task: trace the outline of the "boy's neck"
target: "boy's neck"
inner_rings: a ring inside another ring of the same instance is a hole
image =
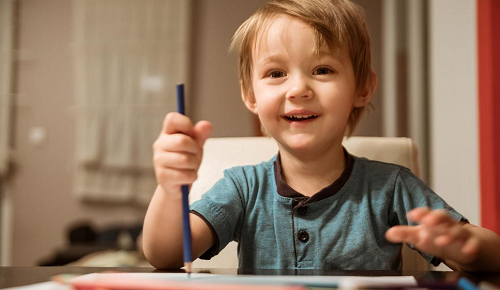
[[[309,152],[304,154],[304,152],[290,152],[280,147],[281,167],[283,180],[291,187],[298,192],[307,196],[311,196],[326,187],[330,185],[341,176],[345,168],[346,164],[342,143],[321,152]]]

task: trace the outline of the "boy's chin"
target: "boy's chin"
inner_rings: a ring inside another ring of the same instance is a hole
[[[321,138],[320,136],[305,134],[298,134],[291,136],[283,136],[279,139],[275,138],[281,148],[288,151],[298,153],[296,154],[316,153],[320,152],[324,153],[330,149],[334,150],[339,147],[337,145],[342,143],[342,138],[339,140],[335,140],[335,138],[330,139],[328,138]]]
[[[282,145],[282,146],[287,148],[292,151],[300,153],[304,153],[314,151],[318,149],[319,145],[316,139],[311,136],[294,136],[290,138],[285,138],[277,142]]]

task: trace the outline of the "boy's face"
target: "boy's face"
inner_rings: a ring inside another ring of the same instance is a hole
[[[319,57],[315,50],[315,35],[313,29],[300,20],[289,17],[281,17],[272,22],[267,34],[261,35],[253,52],[253,67],[252,82],[255,99],[244,97],[245,103],[250,110],[258,114],[262,124],[271,136],[276,139],[282,149],[296,151],[305,151],[330,148],[336,144],[341,144],[351,110],[355,106],[363,106],[368,103],[370,98],[365,96],[358,96],[355,77],[350,59],[346,50],[333,53],[325,46],[321,48]]]

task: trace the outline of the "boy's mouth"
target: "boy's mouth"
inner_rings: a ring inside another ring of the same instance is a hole
[[[303,121],[311,119],[316,118],[319,116],[317,115],[288,115],[283,117],[286,117],[284,118],[290,121]]]

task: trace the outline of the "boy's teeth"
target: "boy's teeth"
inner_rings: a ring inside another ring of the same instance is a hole
[[[292,115],[288,116],[288,118],[293,119],[305,119],[313,117],[315,117],[315,115]]]

